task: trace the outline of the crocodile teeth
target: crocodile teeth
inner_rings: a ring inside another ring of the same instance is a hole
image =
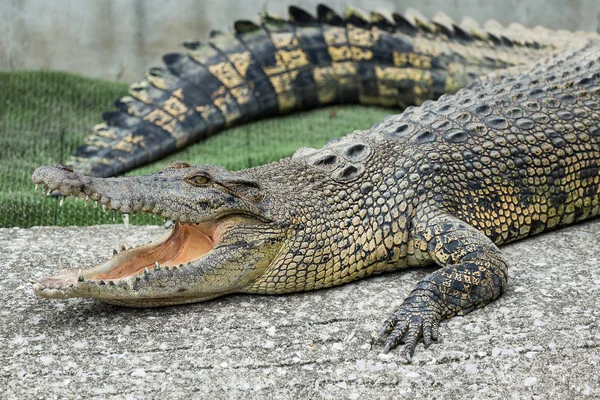
[[[146,267],[144,270],[144,274],[146,278],[149,278],[151,274],[148,268]]]
[[[94,208],[97,208],[98,204],[98,201],[94,201]]]
[[[80,268],[78,271],[78,276],[77,278],[78,282],[84,282],[84,278],[82,269]]]
[[[173,220],[166,220],[165,218],[164,229],[170,229],[174,227],[175,223]]]
[[[155,269],[160,269],[159,262],[157,261],[155,261]]]
[[[127,228],[129,228],[129,214],[122,214],[122,218],[125,226]]]
[[[39,186],[39,184],[35,184],[34,187],[34,189],[36,192]]]
[[[106,205],[103,204],[102,207],[102,209],[105,213],[106,211]]]
[[[62,207],[64,203],[64,197],[61,197],[59,203],[60,207]]]

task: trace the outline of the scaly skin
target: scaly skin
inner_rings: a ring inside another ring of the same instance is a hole
[[[134,306],[152,306],[200,301],[233,292],[272,294],[296,292],[334,286],[374,274],[433,263],[442,267],[419,283],[396,312],[384,323],[385,353],[404,341],[406,359],[410,359],[420,337],[427,346],[437,338],[440,321],[481,307],[500,296],[507,286],[508,267],[497,245],[599,215],[600,190],[600,42],[596,36],[562,33],[547,37],[562,37],[565,50],[532,66],[514,68],[476,81],[469,88],[387,118],[366,131],[353,133],[318,150],[302,148],[290,159],[234,173],[215,166],[192,166],[183,162],[172,163],[162,172],[141,177],[93,178],[61,165],[41,167],[34,172],[33,182],[64,195],[88,197],[120,212],[148,212],[177,221],[172,238],[199,231],[215,245],[209,253],[189,256],[182,265],[163,257],[170,269],[156,268],[150,256],[133,270],[123,273],[118,267],[139,254],[153,254],[154,245],[125,251],[103,265],[82,271],[66,271],[56,277],[42,279],[33,289],[41,297],[90,297],[106,302]],[[169,242],[184,246],[183,240]],[[196,242],[208,246],[208,239]]]
[[[193,41],[184,43],[185,52],[164,55],[165,68],[151,68],[143,81],[131,85],[128,96],[115,101],[119,110],[103,114],[105,122],[97,126],[69,162],[76,171],[99,177],[114,176],[167,155],[224,128],[255,119],[331,104],[356,103],[406,107],[455,91],[471,83],[477,77],[498,69],[529,64],[570,46],[573,35],[567,32],[556,32],[543,29],[528,30],[516,24],[506,28],[488,22],[486,31],[466,23],[458,25],[445,16],[429,21],[415,12],[389,15],[373,12],[368,16],[349,8],[344,19],[325,6],[318,6],[316,18],[295,7],[290,7],[290,21],[268,14],[261,14],[261,26],[249,21],[236,21],[233,34],[212,30],[208,43]]]

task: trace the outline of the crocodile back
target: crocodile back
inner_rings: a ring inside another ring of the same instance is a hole
[[[414,198],[410,201],[415,220],[425,220],[440,210],[449,212],[480,230],[499,244],[585,219],[600,214],[600,72],[599,43],[597,39],[582,39],[572,50],[539,63],[526,72],[490,77],[452,96],[444,96],[436,102],[429,102],[377,125],[364,135],[382,143],[376,152],[389,153],[384,157],[395,159],[393,175],[408,177]]]

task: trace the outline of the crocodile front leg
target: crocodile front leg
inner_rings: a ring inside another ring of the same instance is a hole
[[[508,272],[507,264],[502,258],[500,251],[492,241],[475,228],[452,216],[445,214],[436,217],[421,225],[417,224],[414,234],[415,252],[443,267],[422,280],[395,313],[385,321],[381,331],[382,336],[389,333],[385,342],[384,354],[401,343],[405,343],[405,357],[410,361],[418,341],[422,336],[426,348],[437,338],[440,321],[456,315],[463,315],[496,299],[502,294],[507,284]]]

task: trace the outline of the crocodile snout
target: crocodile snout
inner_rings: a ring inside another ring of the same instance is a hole
[[[63,195],[75,195],[81,192],[86,184],[91,183],[91,178],[73,171],[72,167],[60,164],[56,164],[51,166],[43,166],[36,169],[32,176],[33,183],[37,185],[41,184],[44,185],[49,192],[58,191]]]

